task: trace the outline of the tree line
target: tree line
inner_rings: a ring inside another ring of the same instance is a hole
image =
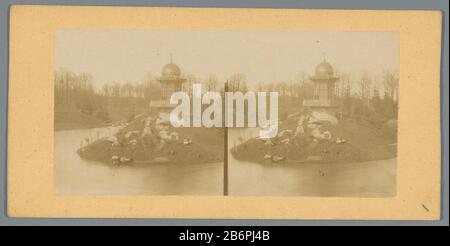
[[[120,110],[146,110],[151,100],[160,100],[160,85],[157,78],[148,73],[142,81],[132,83],[128,82],[124,83],[114,82],[106,83],[99,89],[94,88],[94,78],[88,73],[81,73],[77,74],[67,69],[60,68],[55,73],[55,110],[78,110],[87,114],[95,114],[106,118],[109,111],[113,109]],[[386,70],[381,74],[375,76],[365,71],[361,76],[353,76],[347,73],[340,73],[335,88],[335,96],[342,101],[343,113],[348,117],[359,117],[387,119],[393,119],[397,118],[398,87],[399,79],[397,70]],[[203,78],[190,74],[183,75],[185,81],[182,88],[187,94],[192,94],[192,84],[201,83],[205,91],[224,91],[224,85],[227,81],[227,90],[233,92],[238,91],[245,92],[249,90],[264,91],[278,91],[280,98],[290,98],[300,105],[303,100],[312,98],[314,91],[314,85],[306,73],[300,71],[294,80],[274,82],[252,82],[250,86],[244,73],[234,73],[225,81],[220,81],[215,74],[210,74]]]

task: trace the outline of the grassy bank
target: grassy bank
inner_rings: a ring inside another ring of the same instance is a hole
[[[93,116],[89,115],[76,111],[55,111],[54,118],[54,130],[60,130],[83,129],[101,127],[110,124],[110,121],[104,120],[99,119]]]
[[[100,127],[104,127],[109,125],[113,122],[123,121],[127,121],[131,117],[137,114],[144,112],[144,109],[137,110],[125,109],[109,109],[108,112],[108,119],[102,119],[97,117],[93,114],[90,115],[79,111],[73,110],[56,110],[54,116],[54,130],[61,130],[84,129],[95,128]]]

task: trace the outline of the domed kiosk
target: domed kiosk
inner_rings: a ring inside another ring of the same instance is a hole
[[[340,112],[340,105],[335,96],[335,82],[339,79],[334,73],[333,67],[329,63],[324,60],[324,61],[316,66],[314,76],[309,77],[313,82],[314,86],[313,99],[307,99],[303,101],[303,107],[304,107],[313,111],[318,111],[331,113],[336,114]]]
[[[156,113],[167,112],[174,108],[176,105],[170,104],[170,98],[173,93],[182,90],[182,84],[186,79],[182,77],[180,68],[171,60],[170,63],[166,64],[163,68],[161,74],[162,75],[156,79],[160,82],[161,89],[160,100],[152,100],[150,103],[150,108],[152,113]]]
[[[173,78],[182,76],[181,75],[181,71],[179,67],[175,64],[171,62],[171,63],[168,64],[164,66],[161,75],[162,73],[162,77]]]
[[[171,62],[170,63],[164,66],[162,70],[161,76],[157,79],[160,83],[161,87],[161,100],[170,100],[172,93],[179,91],[181,91],[182,87],[182,83],[186,80],[185,79],[181,77],[181,71],[179,67],[175,64]]]
[[[316,66],[315,72],[315,76],[313,77],[323,77],[321,78],[328,77],[332,77],[334,73],[333,71],[333,67],[328,63],[325,61]]]

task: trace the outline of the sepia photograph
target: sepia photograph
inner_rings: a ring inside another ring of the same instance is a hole
[[[442,94],[441,53],[442,13],[438,11],[392,11],[301,9],[121,7],[120,7],[14,5],[11,9],[9,33],[7,160],[7,215],[11,218],[52,218],[175,219],[236,220],[315,221],[348,220],[425,221],[438,220],[442,214],[442,146],[441,110]],[[185,240],[194,234],[183,231]]]
[[[194,40],[184,47],[183,44],[193,37],[183,31],[184,37],[178,37],[178,32],[164,31],[95,31],[69,30],[56,32],[55,63],[54,147],[55,159],[54,190],[56,194],[135,195],[222,195],[223,188],[224,132],[222,128],[191,127],[175,128],[170,123],[170,113],[175,107],[170,101],[172,93],[179,91],[192,92],[191,84],[201,82],[211,90],[219,90],[223,87],[217,78],[206,69],[197,69],[210,60],[199,61],[199,57],[189,57],[187,53]],[[199,44],[194,48],[201,49]]]
[[[376,32],[217,30],[61,30],[56,33],[54,74],[54,192],[60,195],[72,194],[119,195],[139,194],[148,195],[208,195],[387,197],[396,195],[396,164],[399,67],[399,34],[394,32]]]
[[[396,195],[397,131],[399,75],[399,34],[394,32],[333,32],[329,31],[315,32],[291,31],[277,32],[246,32],[242,34],[247,46],[241,52],[246,52],[247,59],[239,59],[243,70],[241,76],[232,76],[229,81],[233,90],[246,91],[250,89],[258,91],[273,91],[278,93],[278,130],[276,135],[270,138],[260,138],[257,128],[230,129],[228,141],[230,159],[229,164],[230,179],[229,184],[231,195],[305,196],[367,197],[391,197]]]

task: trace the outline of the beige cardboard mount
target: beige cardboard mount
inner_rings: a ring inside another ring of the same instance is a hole
[[[440,171],[441,167],[440,144],[440,76],[441,12],[435,11],[308,10],[282,9],[238,9],[115,7],[35,6],[18,5],[11,8],[10,35],[9,96],[7,194],[7,214],[12,217],[112,218],[217,218],[250,219],[313,219],[392,220],[435,220],[440,218]],[[400,33],[400,72],[397,181],[397,193],[395,197],[385,198],[268,197],[173,196],[56,196],[53,191],[53,89],[55,32],[62,29],[140,29],[277,30],[391,31]]]

